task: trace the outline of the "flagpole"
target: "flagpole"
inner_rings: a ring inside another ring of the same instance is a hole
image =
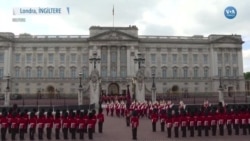
[[[113,11],[112,9],[113,19],[113,29],[114,27],[114,4],[113,7]]]

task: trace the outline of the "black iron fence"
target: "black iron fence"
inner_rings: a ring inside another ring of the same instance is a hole
[[[168,101],[166,100],[170,100],[175,103],[180,103],[178,102],[182,101],[186,104],[203,104],[204,101],[207,100],[211,103],[218,103],[218,99],[219,93],[217,92],[199,92],[195,93],[164,93],[166,94],[157,93],[157,98],[156,98],[158,101],[163,100]],[[224,98],[225,103],[231,104],[242,103],[250,103],[250,97],[249,92],[223,92]],[[147,100],[151,100],[151,95],[146,95],[145,98]]]
[[[78,96],[76,93],[62,94],[53,94],[47,93],[37,94],[30,94],[12,93],[14,94],[10,94],[10,105],[16,104],[20,106],[23,106],[36,105],[37,107],[42,106],[51,106],[49,107],[58,106],[62,106],[77,105],[78,103]],[[0,105],[4,105],[5,94],[4,93],[0,93]],[[89,97],[87,96],[83,96],[83,105],[88,105],[89,103]]]

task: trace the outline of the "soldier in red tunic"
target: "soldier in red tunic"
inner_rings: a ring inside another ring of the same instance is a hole
[[[34,136],[36,128],[37,118],[35,115],[35,112],[31,112],[30,115],[29,122],[28,120],[29,128],[29,134],[30,140],[34,140]]]
[[[84,139],[84,130],[86,123],[86,122],[84,118],[84,114],[82,111],[80,114],[79,122],[78,122],[79,136],[80,139]]]
[[[204,123],[203,124],[205,131],[205,136],[209,136],[209,132],[211,125],[211,116],[209,115],[209,111],[207,110],[205,110]]]
[[[45,127],[46,125],[45,129],[46,127],[47,139],[50,140],[51,138],[52,131],[53,125],[53,121],[54,119],[52,113],[52,109],[48,111],[47,116],[45,120]]]
[[[17,114],[16,112],[13,112],[11,120],[10,124],[11,122],[11,136],[12,140],[15,140],[16,135],[18,131],[18,127],[19,123],[18,119],[16,118]]]
[[[156,132],[156,124],[158,120],[158,116],[157,109],[155,109],[154,108],[153,113],[151,116],[152,127],[152,131],[155,132]]]
[[[180,137],[179,136],[179,126],[180,122],[178,110],[175,110],[175,115],[172,119],[173,121],[174,133],[176,138]]]
[[[2,116],[0,120],[1,130],[1,140],[4,141],[6,140],[6,134],[8,126],[7,112],[6,109],[3,109],[2,112]]]
[[[168,114],[165,120],[166,125],[167,129],[167,132],[168,138],[171,138],[171,134],[172,124],[172,114],[170,108],[168,111]]]
[[[194,111],[191,111],[189,121],[188,119],[188,124],[190,132],[190,137],[194,137],[194,133],[196,122],[194,115]]]
[[[59,140],[60,138],[61,121],[60,112],[61,111],[57,110],[55,116],[55,118],[53,122],[54,122],[55,132],[55,136],[56,140]]]
[[[39,116],[37,120],[38,132],[38,136],[39,140],[43,140],[44,129],[45,119],[44,114],[41,110],[41,112],[39,112]]]
[[[134,111],[132,115],[133,115],[131,118],[132,133],[132,138],[133,140],[137,140],[137,129],[139,125],[139,119],[136,111]]]
[[[24,136],[26,128],[25,129],[27,122],[25,118],[25,114],[23,111],[20,116],[19,124],[19,128],[20,132],[19,130],[20,140],[24,140]]]
[[[202,130],[203,124],[203,120],[201,111],[198,111],[197,121],[196,122],[196,126],[198,134],[198,136],[202,136]]]
[[[163,108],[160,112],[160,120],[161,128],[161,132],[164,132],[165,130],[165,122],[166,114],[166,110],[163,110]]]
[[[225,118],[224,111],[221,107],[221,109],[219,109],[219,113],[220,112],[217,116],[219,127],[219,132],[221,136],[224,136],[224,130]]]
[[[75,117],[75,112],[72,112],[71,117],[69,117],[70,124],[71,138],[72,140],[76,139],[76,135],[77,125],[77,121]]]
[[[216,116],[215,109],[212,111],[211,122],[212,136],[216,136],[217,128],[217,120]]]
[[[188,122],[187,119],[185,110],[182,110],[181,113],[181,118],[180,116],[181,122],[180,120],[181,124],[180,122],[181,125],[182,137],[186,137],[187,123]]]
[[[65,111],[64,110],[62,121],[62,126],[63,136],[66,141],[68,138],[68,132],[70,124],[69,126],[69,124],[68,113]]]
[[[94,113],[90,112],[88,118],[89,116],[87,124],[88,130],[88,136],[91,141],[93,138],[93,134],[95,123],[94,119],[93,118],[93,114]]]
[[[98,125],[98,129],[99,133],[102,133],[104,120],[104,116],[102,112],[103,111],[100,107],[98,114],[97,115]]]

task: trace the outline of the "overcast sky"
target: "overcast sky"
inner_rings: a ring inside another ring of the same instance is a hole
[[[168,35],[181,36],[204,35],[206,36],[210,34],[240,34],[245,42],[243,45],[243,54],[244,72],[250,71],[250,19],[249,14],[250,0],[1,0],[0,5],[0,32],[12,32],[16,34],[25,33],[44,35],[89,35],[89,27],[93,25],[106,26],[112,26],[113,22],[112,10],[114,4],[114,26],[123,26],[136,25],[139,29],[139,35]],[[70,8],[70,14],[56,15],[13,15],[13,8],[17,7],[47,7]],[[237,16],[233,19],[227,19],[224,15],[224,11],[227,6],[232,6],[236,8],[237,12]],[[26,22],[12,22],[12,18],[25,18]]]

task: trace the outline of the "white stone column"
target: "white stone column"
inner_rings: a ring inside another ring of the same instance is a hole
[[[222,103],[224,106],[224,94],[221,87],[220,89],[219,87],[218,94],[218,101]]]
[[[156,100],[156,88],[152,88],[152,102],[155,102]]]
[[[9,106],[10,104],[10,91],[8,90],[6,90],[5,95],[4,106]]]
[[[136,91],[135,96],[137,101],[144,102],[145,100],[145,85],[144,81],[140,83],[138,83],[137,79],[136,82]]]
[[[110,71],[110,65],[111,67],[110,60],[111,56],[110,51],[111,47],[109,45],[107,48],[107,54],[108,52],[107,59],[107,76],[110,77],[111,76]]]
[[[79,107],[81,105],[83,105],[83,88],[79,88],[78,91],[78,103]]]

